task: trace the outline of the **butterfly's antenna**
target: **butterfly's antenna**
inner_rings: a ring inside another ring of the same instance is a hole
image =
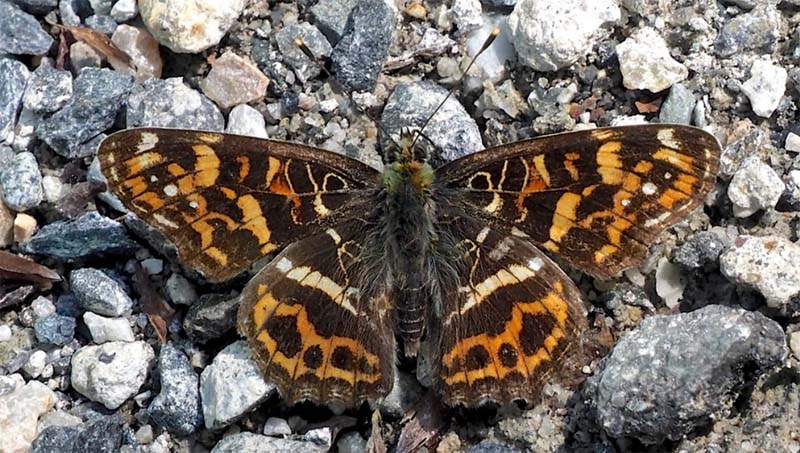
[[[441,102],[427,118],[416,135],[412,143],[412,148],[420,136],[422,136],[422,132],[436,114],[443,106],[459,86],[461,81],[462,81],[477,59],[494,41],[500,33],[500,28],[495,28],[489,35],[484,42],[481,47],[471,59],[465,70],[464,70],[459,78]]]
[[[341,90],[358,112],[364,115],[376,124],[379,130],[394,143],[398,150],[400,146],[385,129],[378,120],[374,118],[357,103],[353,98],[351,94],[330,72],[322,62],[316,57],[308,46],[304,42],[301,38],[298,37],[294,39],[294,44],[300,49],[303,54],[317,65],[329,79],[336,82],[339,86]]]

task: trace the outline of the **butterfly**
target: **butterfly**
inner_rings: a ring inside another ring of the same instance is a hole
[[[414,145],[412,134],[403,134],[393,161],[380,171],[348,157],[306,145],[213,132],[151,128],[125,130],[110,135],[100,145],[98,157],[109,187],[126,207],[173,242],[182,261],[212,282],[227,281],[265,257],[275,256],[253,276],[242,292],[237,328],[247,340],[266,379],[275,384],[286,403],[308,401],[344,409],[381,398],[392,389],[399,357],[423,356],[430,363],[434,389],[448,405],[474,407],[491,401],[500,404],[535,400],[544,384],[554,379],[566,357],[578,349],[587,326],[586,312],[574,282],[548,257],[548,252],[586,273],[605,279],[641,262],[660,233],[698,208],[715,182],[721,147],[712,134],[684,125],[652,124],[577,131],[540,137],[486,149],[432,169]]]

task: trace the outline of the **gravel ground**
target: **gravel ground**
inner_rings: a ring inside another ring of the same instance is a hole
[[[800,0],[468,0],[438,1],[326,0],[284,3],[255,0],[0,0],[0,452],[223,452],[392,451],[479,452],[550,451],[799,452],[800,359],[800,125],[796,106],[800,98]],[[579,378],[546,386],[541,403],[527,410],[443,411],[425,389],[426,378],[404,363],[393,391],[374,413],[366,409],[341,415],[303,405],[288,409],[264,380],[233,326],[244,277],[226,285],[210,285],[176,262],[174,250],[105,191],[95,154],[100,141],[113,131],[142,125],[214,130],[307,143],[352,156],[380,169],[383,133],[421,124],[452,86],[459,88],[425,130],[444,161],[487,147],[552,132],[630,123],[665,122],[692,124],[714,133],[723,145],[722,169],[704,208],[662,235],[645,264],[607,282],[571,272],[591,309],[596,359],[574,367]],[[496,25],[503,32],[460,83],[461,70]],[[336,76],[337,83],[293,45],[299,36]],[[351,90],[358,109],[341,91]]]

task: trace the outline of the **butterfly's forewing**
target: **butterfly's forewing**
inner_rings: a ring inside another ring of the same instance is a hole
[[[438,381],[441,395],[449,405],[461,404],[471,408],[489,400],[505,404],[521,398],[531,403],[537,397],[546,382],[564,365],[566,356],[578,348],[582,333],[586,327],[586,317],[577,288],[568,276],[546,256],[527,240],[497,231],[475,220],[463,218],[446,226],[443,234],[458,240],[451,265],[459,272],[456,284],[446,288],[442,298],[442,316],[432,321],[431,332],[440,343],[432,349],[438,352]]]
[[[364,263],[362,249],[370,227],[353,220],[330,228],[324,233],[312,236],[290,245],[252,279],[244,289],[238,318],[240,333],[247,338],[267,379],[277,385],[284,400],[289,404],[306,400],[339,408],[354,407],[366,400],[373,400],[388,393],[392,388],[395,363],[395,345],[388,291],[367,277],[371,263]]]
[[[370,167],[341,155],[303,145],[220,133],[170,129],[144,128],[121,131],[106,138],[100,146],[98,157],[109,187],[129,209],[166,236],[176,247],[183,262],[198,271],[210,281],[224,281],[245,269],[256,260],[298,239],[352,216],[354,203],[373,191],[379,173]]]
[[[714,183],[719,164],[720,145],[713,136],[699,129],[687,126],[654,124],[589,130],[546,136],[493,148],[461,158],[437,169],[437,175],[448,189],[458,193],[468,214],[483,218],[502,230],[526,234],[535,242],[579,268],[599,277],[607,278],[641,262],[646,256],[648,248],[664,229],[683,219],[701,204]]]

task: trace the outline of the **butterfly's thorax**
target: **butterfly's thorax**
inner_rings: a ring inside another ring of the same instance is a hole
[[[416,356],[425,328],[425,321],[433,290],[430,283],[433,250],[437,237],[434,229],[435,215],[435,207],[431,195],[434,173],[430,165],[418,161],[402,159],[386,167],[384,174],[385,204],[385,242],[388,270],[396,303],[396,319],[398,330],[403,341],[405,354],[409,356]]]

